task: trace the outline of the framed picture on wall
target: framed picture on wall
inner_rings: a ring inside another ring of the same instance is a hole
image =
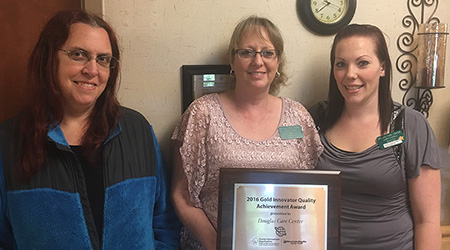
[[[193,100],[194,100],[206,94],[213,93],[218,93],[226,91],[233,87],[233,82],[231,78],[230,73],[231,68],[230,65],[183,65],[182,68],[183,99],[183,113]]]

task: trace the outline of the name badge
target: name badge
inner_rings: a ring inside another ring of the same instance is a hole
[[[405,138],[402,130],[397,130],[395,131],[390,133],[382,136],[377,137],[377,142],[381,150],[382,149],[388,148],[402,143],[405,141]]]
[[[291,126],[279,127],[278,129],[280,136],[283,140],[296,139],[303,138],[304,136],[304,134],[301,126],[299,125],[294,125],[296,126]]]

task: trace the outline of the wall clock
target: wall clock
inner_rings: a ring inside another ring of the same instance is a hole
[[[356,0],[297,0],[297,12],[302,22],[307,28],[315,33],[322,35],[331,35],[337,33],[339,29],[347,25],[353,17],[356,9]]]

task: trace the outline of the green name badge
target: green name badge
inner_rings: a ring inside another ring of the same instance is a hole
[[[301,126],[300,125],[296,125],[294,126],[290,126],[280,127],[278,128],[280,136],[283,140],[296,139],[303,138],[304,136],[304,134]]]
[[[377,142],[381,150],[382,149],[388,148],[402,143],[403,143],[405,139],[404,135],[402,130],[397,130],[395,131],[390,133],[382,136],[377,137]]]

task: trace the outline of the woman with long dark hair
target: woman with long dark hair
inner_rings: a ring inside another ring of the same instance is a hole
[[[364,249],[410,249],[440,249],[440,170],[441,166],[438,147],[434,134],[426,119],[418,112],[393,101],[391,95],[391,64],[385,39],[380,29],[372,25],[364,25],[352,24],[339,31],[335,37],[330,56],[331,68],[328,101],[328,105],[319,105],[310,110],[318,126],[324,150],[318,161],[317,169],[341,171],[342,180],[341,211],[341,249],[349,250]]]
[[[27,83],[32,93],[32,98],[22,114],[0,124],[0,248],[9,249],[177,249],[179,224],[167,198],[163,164],[158,144],[151,126],[142,115],[133,110],[120,106],[117,100],[120,52],[116,36],[111,26],[98,16],[79,10],[58,12],[45,25],[30,57],[28,68]]]

